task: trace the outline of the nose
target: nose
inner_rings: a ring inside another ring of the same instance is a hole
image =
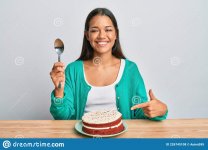
[[[101,38],[105,38],[106,34],[104,30],[100,30],[98,37]]]

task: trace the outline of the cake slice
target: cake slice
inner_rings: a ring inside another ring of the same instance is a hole
[[[116,110],[102,110],[104,111],[89,112],[84,114],[84,115],[82,118],[82,130],[86,133],[94,135],[110,135],[118,133],[124,130],[124,126],[122,120],[122,114]]]

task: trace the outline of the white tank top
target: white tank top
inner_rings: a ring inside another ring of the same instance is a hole
[[[115,82],[109,85],[105,86],[93,86],[88,83],[86,79],[85,72],[85,70],[84,73],[84,77],[86,82],[90,87],[91,85],[91,90],[89,91],[87,100],[85,109],[85,113],[94,111],[103,110],[116,109],[117,111],[116,102],[116,97],[115,86],[120,80],[122,76],[125,65],[125,60],[123,59],[121,59],[121,63],[119,71],[117,78]],[[83,70],[84,70],[84,66],[83,65]]]

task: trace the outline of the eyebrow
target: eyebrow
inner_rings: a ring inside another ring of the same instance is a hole
[[[94,27],[89,27],[92,28],[99,28],[96,26],[92,26]],[[105,28],[112,27],[114,26],[105,26]]]

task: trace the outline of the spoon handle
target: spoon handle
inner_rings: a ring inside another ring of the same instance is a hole
[[[59,82],[58,87],[58,89],[61,89],[61,82]]]
[[[58,62],[62,61],[61,60],[61,58],[59,54],[58,56]],[[59,82],[58,87],[59,90],[61,87],[61,82]]]
[[[61,58],[59,54],[58,56],[58,62],[62,61],[61,60]]]

